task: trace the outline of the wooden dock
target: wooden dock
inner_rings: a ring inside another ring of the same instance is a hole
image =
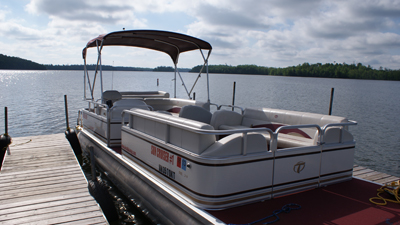
[[[399,180],[400,180],[400,178],[390,175],[372,170],[361,166],[355,165],[354,164],[353,171],[353,176],[359,178],[370,181],[380,184],[384,184]]]
[[[88,191],[88,185],[86,179],[64,134],[60,134],[13,138],[13,143],[10,145],[11,155],[6,155],[5,159],[0,175],[0,224],[108,224],[100,208]]]

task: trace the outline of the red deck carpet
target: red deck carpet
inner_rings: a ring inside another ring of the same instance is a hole
[[[389,202],[386,206],[378,206],[370,202],[369,198],[376,196],[379,185],[357,179],[321,188],[315,189],[262,202],[220,211],[209,211],[210,213],[219,218],[225,223],[240,224],[244,224],[252,222],[272,214],[273,211],[281,209],[285,205],[291,203],[299,204],[302,208],[298,210],[293,210],[288,213],[283,212],[279,214],[280,220],[272,224],[276,225],[293,224],[315,224],[338,225],[351,225],[358,224],[367,225],[371,224],[392,225],[400,225],[400,204],[393,203]],[[262,224],[266,222],[274,220],[274,217],[256,224]],[[390,197],[388,194],[383,197]]]

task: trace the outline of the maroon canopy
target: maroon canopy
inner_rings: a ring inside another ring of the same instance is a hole
[[[86,59],[86,54],[87,48],[93,47],[97,47],[96,41],[98,41],[99,47],[103,41],[103,46],[127,46],[147,48],[149,49],[161,51],[167,53],[172,59],[175,64],[177,64],[179,54],[183,52],[199,49],[210,50],[212,49],[212,46],[207,42],[194,37],[182,34],[172,32],[153,30],[129,30],[127,31],[122,31],[114,32],[107,34],[100,35],[96,38],[89,41],[86,46],[83,50],[83,58]]]

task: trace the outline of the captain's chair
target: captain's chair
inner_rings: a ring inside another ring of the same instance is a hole
[[[113,104],[113,103],[121,99],[122,99],[122,95],[118,91],[114,90],[107,90],[103,92],[103,99],[102,103],[105,104],[109,101],[111,100],[111,104],[112,103],[110,106],[110,108]]]

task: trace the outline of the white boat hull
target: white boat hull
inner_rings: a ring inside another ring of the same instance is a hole
[[[133,199],[136,205],[140,207],[154,222],[164,224],[224,224],[209,214],[205,211],[191,205],[184,200],[178,195],[174,191],[169,185],[150,173],[144,168],[138,164],[127,159],[106,146],[103,142],[90,133],[83,129],[79,132],[78,137],[81,145],[84,152],[89,153],[91,148],[93,148],[96,166],[105,171],[108,177],[128,198]]]

